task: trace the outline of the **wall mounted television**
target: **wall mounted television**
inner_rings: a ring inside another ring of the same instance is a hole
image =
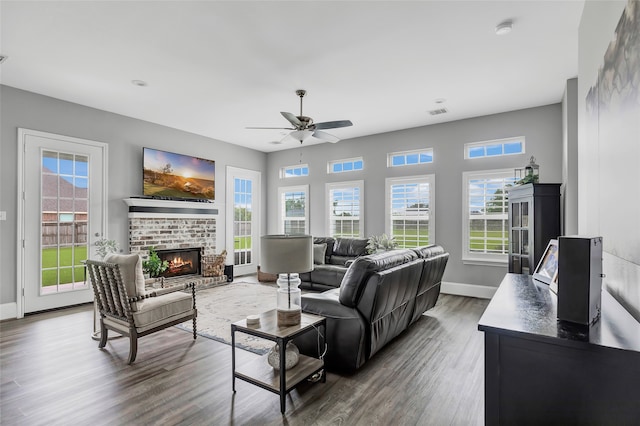
[[[215,200],[215,161],[181,154],[143,147],[143,192],[144,196],[166,199],[187,200]]]

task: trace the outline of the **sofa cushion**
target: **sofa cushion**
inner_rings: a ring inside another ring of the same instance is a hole
[[[178,316],[192,310],[193,306],[193,299],[191,294],[179,291],[166,294],[161,296],[148,298],[143,306],[138,311],[133,313],[134,321],[137,329],[148,329],[160,322],[172,317]]]
[[[326,243],[316,244],[314,242],[313,247],[313,260],[314,264],[318,265],[322,265],[326,263],[325,260],[325,256],[327,245]]]
[[[335,238],[331,237],[314,237],[314,244],[326,244],[325,261],[325,263],[329,263],[329,259],[333,254],[333,249],[335,242]]]
[[[366,247],[368,243],[368,238],[336,238],[333,250],[333,256],[356,257],[361,256],[367,254]]]
[[[432,257],[444,253],[444,249],[442,246],[434,245],[427,245],[429,246],[424,246],[413,248],[413,250],[417,253],[419,257],[424,259]]]
[[[310,274],[310,281],[316,284],[320,284],[330,286],[335,288],[339,286],[344,276],[347,271],[347,268],[341,266],[331,265],[317,265],[314,269]]]
[[[128,297],[133,297],[145,295],[145,282],[142,264],[142,260],[138,254],[121,254],[111,253],[104,257],[105,262],[118,264],[120,272]],[[137,302],[132,304],[132,309],[135,310],[141,308],[144,302]]]
[[[413,260],[418,258],[417,254],[412,249],[399,249],[360,257],[355,260],[353,264],[349,267],[342,281],[340,288],[340,303],[350,307],[355,307],[357,304],[367,279],[372,273],[384,270]]]

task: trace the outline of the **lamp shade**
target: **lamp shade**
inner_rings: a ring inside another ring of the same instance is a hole
[[[295,273],[308,272],[313,269],[313,241],[311,235],[265,235],[261,237],[261,246],[260,255],[261,259],[260,266],[261,271],[278,274],[281,273]]]

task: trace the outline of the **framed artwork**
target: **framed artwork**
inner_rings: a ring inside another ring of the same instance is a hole
[[[549,241],[541,259],[536,267],[532,278],[550,285],[557,286],[558,266],[558,242],[555,238]]]

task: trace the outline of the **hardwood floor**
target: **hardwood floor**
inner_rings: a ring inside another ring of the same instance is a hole
[[[0,424],[5,425],[140,425],[158,424],[211,425],[218,424],[307,425],[343,424],[354,425],[457,425],[484,424],[483,334],[477,330],[477,323],[489,300],[442,295],[437,305],[415,324],[350,377],[328,373],[326,383],[304,383],[289,394],[285,416],[280,414],[279,399],[277,395],[237,379],[235,395],[231,389],[231,351],[229,346],[203,337],[193,341],[191,334],[173,327],[140,339],[137,360],[132,366],[127,365],[128,339],[111,339],[102,351],[90,337],[92,329],[92,307],[88,305],[34,315],[0,323]],[[254,353],[236,350],[239,362],[257,357]]]

